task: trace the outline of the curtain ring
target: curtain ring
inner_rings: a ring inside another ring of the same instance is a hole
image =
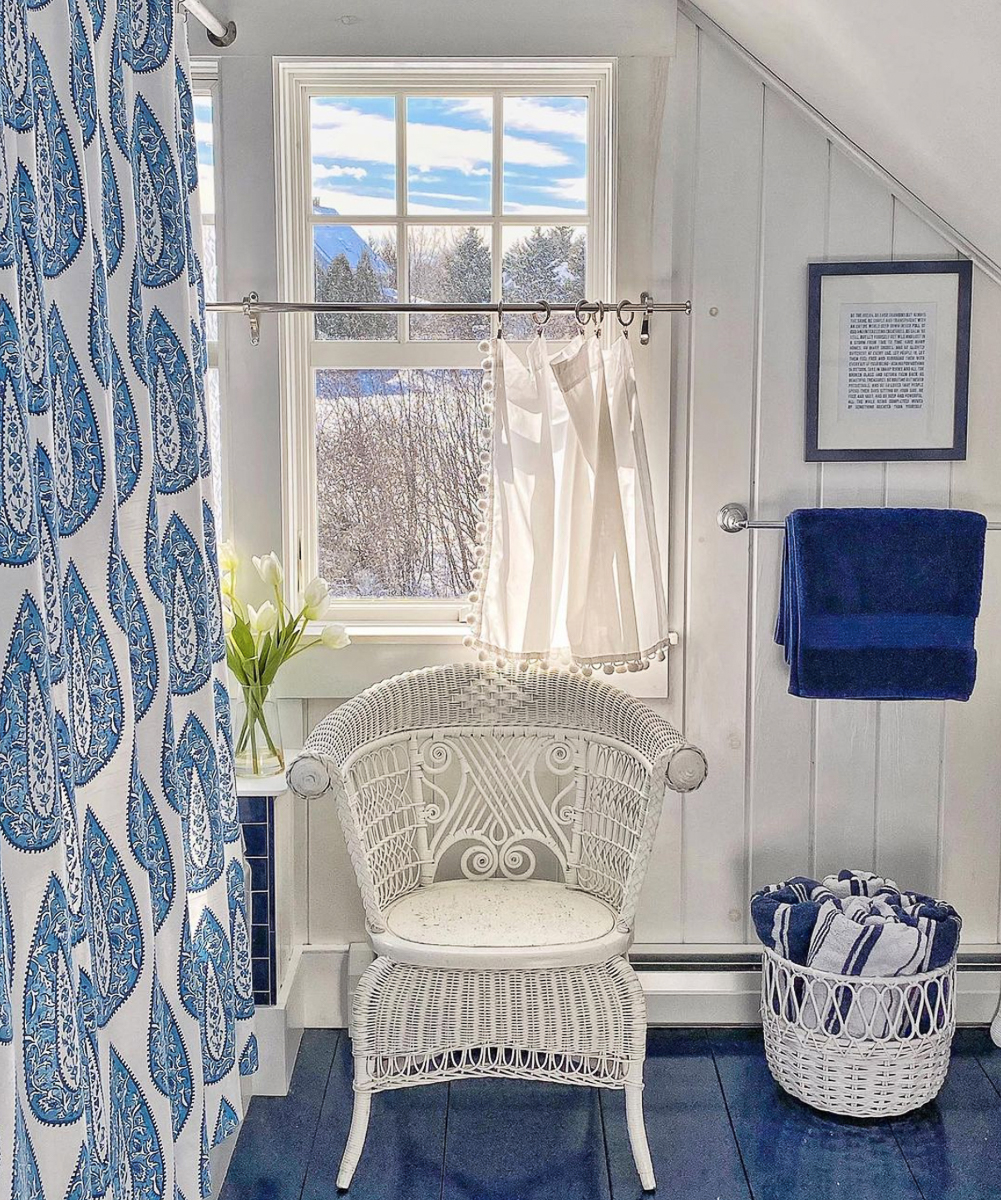
[[[504,306],[503,301],[499,300],[497,303],[497,315],[498,319],[497,336],[498,339],[503,339],[504,335],[503,328],[503,320]]]
[[[545,309],[541,321],[537,319],[540,314],[534,312],[530,314],[532,322],[536,329],[537,333],[541,336],[544,328],[548,323],[552,316],[552,312],[551,305],[546,300],[539,300],[538,304]]]
[[[576,303],[573,311],[574,319],[582,331],[591,321],[594,314],[590,312],[586,314],[586,319],[582,312],[582,306],[588,302],[584,299],[580,299]]]
[[[602,330],[606,309],[604,302],[600,300],[595,302],[597,310],[595,318],[595,332],[596,336],[600,336]]]
[[[623,329],[628,329],[634,321],[636,317],[636,311],[630,311],[628,321],[625,320],[623,315],[625,306],[631,302],[627,299],[620,301],[616,308],[616,314],[619,322]]]

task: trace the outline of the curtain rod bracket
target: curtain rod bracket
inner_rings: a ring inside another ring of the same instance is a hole
[[[214,46],[224,48],[230,46],[237,38],[237,27],[235,21],[223,22],[212,13],[201,0],[178,0],[177,7],[179,11],[192,14],[205,28],[208,39]]]
[[[244,313],[248,320],[249,324],[251,345],[256,347],[260,344],[261,336],[261,328],[260,315],[256,307],[259,301],[259,294],[251,291],[244,299],[243,304]]]

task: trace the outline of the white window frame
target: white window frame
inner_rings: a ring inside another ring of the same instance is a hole
[[[491,213],[421,216],[429,224],[481,225],[492,228],[495,299],[501,284],[501,228],[513,225],[577,224],[588,230],[587,296],[599,299],[613,295],[615,237],[616,153],[615,123],[616,59],[544,59],[381,60],[289,58],[275,61],[279,297],[288,301],[312,301],[314,283],[310,101],[315,95],[494,95],[493,132],[496,164],[502,142],[501,94],[582,96],[588,99],[588,202],[586,215],[570,213],[503,214],[502,171],[494,170]],[[286,585],[294,592],[317,573],[317,550],[314,370],[325,367],[349,369],[380,367],[478,368],[483,357],[476,342],[403,341],[395,342],[340,342],[313,339],[313,317],[306,313],[280,317],[283,460],[283,535],[285,562],[296,565]],[[459,637],[463,631],[464,600],[336,599],[329,617],[374,634],[380,625],[391,639],[431,636]],[[397,230],[399,264],[406,259],[405,227],[407,195],[405,121],[397,102],[397,134],[404,174],[397,178],[398,208],[394,217],[357,214],[357,224],[385,224]]]
[[[210,214],[201,213],[201,226],[212,225],[215,232],[218,298],[225,297],[224,270],[224,252],[225,222],[223,212],[223,192],[221,172],[221,127],[219,65],[217,58],[200,58],[190,59],[190,83],[193,97],[209,96],[212,103],[214,200],[214,212]],[[232,506],[229,501],[227,426],[225,400],[225,374],[222,347],[226,334],[226,321],[222,314],[217,314],[216,338],[206,341],[207,366],[218,371],[220,406],[220,461],[214,464],[220,480],[223,527],[219,532],[220,537],[230,536]]]

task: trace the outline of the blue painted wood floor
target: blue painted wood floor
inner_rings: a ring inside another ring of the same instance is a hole
[[[932,1200],[994,1200],[1001,1195],[1001,1055],[983,1029],[958,1031],[949,1077],[938,1100],[911,1115],[888,1121],[857,1121],[821,1115],[783,1094],[768,1074],[759,1030],[650,1030],[645,1095],[648,1133],[662,1197],[678,1200]],[[352,1200],[636,1200],[642,1195],[629,1152],[622,1094],[516,1081],[472,1080],[376,1095],[367,1144],[348,1197]],[[222,1200],[321,1200],[338,1195],[333,1182],[352,1108],[350,1044],[343,1031],[319,1030],[305,1033],[287,1098],[253,1098],[222,1193]]]

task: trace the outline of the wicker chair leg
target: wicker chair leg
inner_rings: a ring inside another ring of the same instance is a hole
[[[656,1189],[656,1183],[653,1165],[646,1134],[643,1110],[643,1084],[627,1083],[625,1087],[625,1099],[628,1135],[637,1171],[644,1191],[652,1191]]]
[[[336,1185],[338,1189],[346,1190],[350,1185],[364,1146],[371,1110],[372,1095],[371,1091],[361,1091],[355,1090],[353,1112],[347,1140],[337,1176]]]

